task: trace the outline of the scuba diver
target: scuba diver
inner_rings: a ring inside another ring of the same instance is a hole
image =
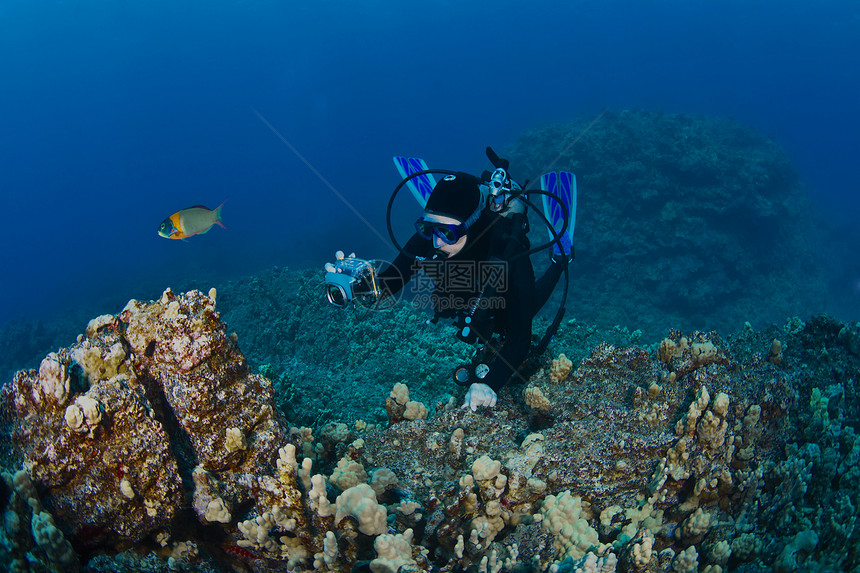
[[[572,236],[576,199],[575,179],[571,173],[549,173],[542,178],[542,190],[525,191],[507,176],[508,163],[487,147],[487,154],[497,170],[480,178],[466,173],[427,169],[423,161],[401,170],[405,177],[392,194],[387,213],[389,233],[400,254],[388,266],[337,253],[337,261],[326,265],[326,292],[330,304],[344,308],[357,301],[363,304],[375,304],[395,295],[422,270],[434,283],[431,299],[434,310],[433,324],[441,318],[456,320],[458,339],[478,346],[473,361],[454,370],[454,381],[468,387],[462,408],[494,407],[497,400],[497,391],[518,374],[518,368],[531,356],[542,354],[563,317],[564,303],[541,341],[532,349],[532,321],[548,299],[573,258]],[[390,222],[392,202],[405,183],[425,209],[415,224],[415,233],[401,248],[394,235]],[[528,207],[533,205],[527,196],[533,193],[542,194],[547,215],[542,215],[552,240],[533,249],[529,239]],[[551,265],[537,281],[529,254],[551,247]],[[433,173],[446,175],[437,184],[432,177]]]

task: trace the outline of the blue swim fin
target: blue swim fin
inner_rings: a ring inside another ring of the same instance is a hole
[[[418,203],[424,208],[428,199],[436,184],[433,175],[428,173],[413,178],[408,181],[407,185]],[[395,156],[393,160],[402,178],[405,178],[417,172],[427,170],[428,167],[424,160],[419,158],[408,158],[401,156]]]
[[[544,213],[557,232],[562,235],[561,245],[566,256],[572,261],[572,254],[577,204],[577,190],[575,174],[568,172],[562,171],[544,174],[541,178],[541,189],[558,196],[564,202],[569,214],[569,222],[566,229],[562,228],[564,223],[564,211],[558,203],[546,195],[542,195]],[[561,251],[557,242],[553,247],[553,255],[560,256]],[[547,229],[551,239],[555,239],[553,234]]]

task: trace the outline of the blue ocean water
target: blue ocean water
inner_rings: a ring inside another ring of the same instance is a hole
[[[0,185],[2,190],[0,324],[18,316],[48,317],[82,305],[114,313],[131,297],[147,297],[180,280],[211,280],[253,272],[274,265],[322,265],[337,247],[371,257],[391,254],[391,248],[353,212],[352,207],[384,237],[384,206],[398,177],[390,160],[394,154],[422,155],[434,166],[477,172],[488,166],[483,147],[509,145],[523,129],[605,109],[648,108],[735,118],[767,134],[788,151],[817,207],[835,224],[855,226],[860,212],[860,105],[860,6],[849,1],[575,2],[345,2],[213,1],[203,2],[49,1],[6,0],[0,6]],[[157,237],[157,224],[176,210],[199,203],[213,208],[224,201],[224,228],[182,243]],[[289,146],[267,127],[256,111],[278,131]]]

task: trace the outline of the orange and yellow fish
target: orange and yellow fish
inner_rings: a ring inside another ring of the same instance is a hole
[[[162,221],[158,229],[158,234],[164,238],[175,239],[185,239],[194,235],[207,233],[214,224],[224,227],[221,221],[221,214],[223,203],[213,210],[201,205],[196,205],[179,211]]]

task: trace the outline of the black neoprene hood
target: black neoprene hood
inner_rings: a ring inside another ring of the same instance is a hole
[[[425,206],[425,210],[434,214],[452,217],[462,222],[469,221],[481,206],[481,193],[476,180],[472,175],[462,173],[455,175],[449,175],[437,183],[429,197]]]

